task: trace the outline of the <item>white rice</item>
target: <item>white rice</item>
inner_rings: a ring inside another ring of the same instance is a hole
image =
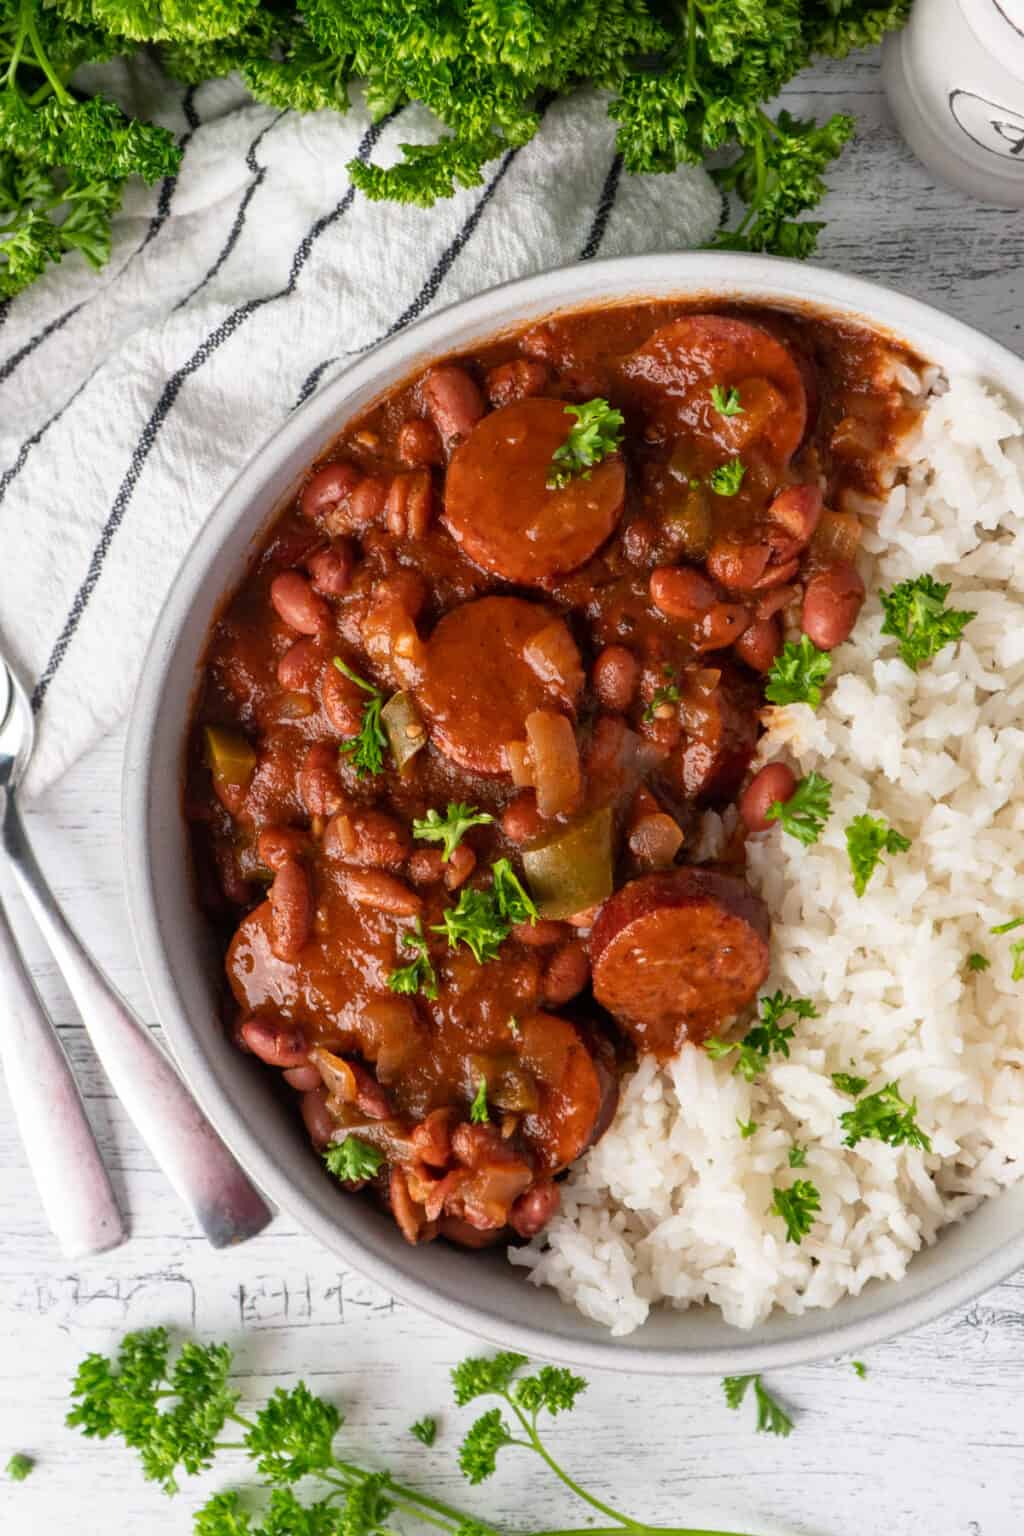
[[[1024,984],[1011,980],[1013,934],[999,938],[988,929],[1024,911],[1024,430],[994,394],[971,379],[957,378],[928,404],[906,453],[907,483],[894,486],[863,544],[868,597],[853,640],[835,651],[832,679],[816,715],[805,705],[766,710],[758,761],[786,758],[801,776],[815,768],[833,781],[833,812],[819,843],[807,849],[777,828],[748,841],[748,877],[773,914],[772,971],[766,986],[813,999],[820,1017],[799,1022],[788,1061],[777,1054],[753,1086],[693,1047],[662,1068],[648,1058],[625,1083],[613,1127],[563,1184],[563,1211],[541,1238],[509,1258],[618,1336],[639,1327],[656,1301],[680,1308],[710,1301],[730,1323],[749,1329],[778,1307],[792,1313],[830,1306],[875,1278],[900,1278],[915,1252],[1024,1171]],[[952,584],[951,605],[978,611],[961,640],[913,674],[901,661],[894,640],[882,637],[878,590],[925,572]],[[897,1079],[933,1144],[931,1153],[866,1140],[845,1148],[838,1117],[853,1104],[830,1080],[837,1070],[862,1074],[872,1092]],[[843,829],[865,810],[914,838],[910,852],[887,859],[859,901],[853,891]],[[800,1246],[787,1242],[782,1221],[769,1214],[774,1186],[788,1187],[796,1177],[811,1179],[821,1193],[821,1214]],[[713,858],[724,834],[721,818],[707,816],[697,856]],[[806,1168],[791,1171],[787,1153],[795,1140],[807,1145]],[[973,950],[990,957],[991,969],[974,975],[964,965]],[[752,1120],[759,1129],[743,1140],[736,1122]]]

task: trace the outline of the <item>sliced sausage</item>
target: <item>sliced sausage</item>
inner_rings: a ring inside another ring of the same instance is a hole
[[[549,489],[546,483],[555,451],[564,443],[575,420],[561,401],[532,397],[505,407],[487,417],[453,456],[446,481],[444,521],[453,538],[479,567],[507,580],[530,585],[576,569],[588,560],[614,531],[624,506],[625,467],[617,455],[594,466],[587,477],[572,478],[563,489]]]
[[[848,562],[836,562],[811,578],[805,590],[801,623],[803,631],[818,649],[829,650],[848,639],[854,627],[865,597],[865,585],[855,566]]]
[[[430,725],[432,740],[446,755],[468,771],[494,776],[507,772],[505,745],[525,739],[527,716],[538,710],[550,710],[557,700],[523,656],[524,648],[534,635],[560,622],[549,609],[517,597],[488,597],[454,608],[440,621],[426,646],[422,680],[416,691],[417,702]],[[574,645],[566,630],[565,644]]]
[[[714,447],[718,460],[756,449],[781,468],[789,461],[803,437],[807,415],[806,393],[801,370],[786,346],[759,326],[741,320],[712,314],[685,316],[660,328],[622,363],[622,374],[650,421],[672,436],[686,431]],[[737,415],[723,416],[715,407],[710,389],[716,384],[725,392],[737,388],[741,409]]]
[[[720,1023],[751,1002],[769,970],[769,919],[766,907],[741,880],[705,870],[682,868],[669,872],[644,876],[615,892],[602,907],[590,939],[594,993],[598,1001],[625,1024],[638,1049],[664,1057],[674,1054],[688,1038],[698,1043]]]

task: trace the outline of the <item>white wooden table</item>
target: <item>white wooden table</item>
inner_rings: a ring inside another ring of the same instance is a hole
[[[127,1452],[89,1442],[63,1428],[69,1374],[87,1350],[108,1350],[125,1330],[159,1322],[232,1341],[253,1396],[298,1376],[347,1405],[352,1445],[414,1473],[426,1455],[403,1431],[421,1413],[449,1407],[447,1371],[474,1342],[397,1304],[306,1238],[283,1216],[243,1250],[216,1254],[196,1235],[98,1070],[62,984],[15,901],[12,914],[76,1068],[133,1237],[127,1246],[93,1261],[71,1265],[58,1258],[39,1211],[0,1085],[0,1467],[15,1449],[38,1457],[35,1473],[20,1487],[0,1480],[0,1530],[7,1536],[69,1531],[76,1536],[190,1531],[198,1484],[173,1503],[141,1480]],[[1020,1386],[1024,1364],[1024,1276],[929,1328],[871,1352],[864,1382],[844,1362],[794,1370],[771,1383],[797,1413],[797,1430],[787,1442],[752,1433],[752,1412],[729,1413],[717,1383],[595,1378],[581,1408],[556,1431],[559,1451],[586,1483],[635,1515],[668,1525],[702,1524],[753,1532],[846,1536],[1018,1536],[1024,1521],[1024,1431]],[[1024,217],[974,204],[939,186],[910,158],[889,122],[873,57],[863,57],[814,72],[786,102],[795,110],[855,112],[860,132],[835,175],[820,259],[843,270],[882,279],[952,312],[1024,351]],[[59,897],[111,977],[146,1018],[154,1018],[130,940],[122,895],[119,790],[122,738],[117,733],[35,808],[29,828]],[[463,1415],[451,1412],[430,1463],[433,1488],[517,1529],[575,1523],[578,1513],[534,1471],[523,1480],[507,1469],[488,1490],[464,1491],[452,1454]],[[203,1482],[204,1495],[226,1479]]]

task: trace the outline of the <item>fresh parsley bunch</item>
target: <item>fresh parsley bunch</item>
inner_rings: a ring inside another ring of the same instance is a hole
[[[406,102],[422,102],[439,123],[433,142],[404,144],[395,165],[350,163],[349,174],[366,197],[427,205],[483,181],[487,164],[533,137],[546,102],[587,85],[606,91],[626,171],[666,172],[724,150],[727,158],[711,173],[742,208],[737,225],[717,238],[722,247],[806,256],[813,251],[821,224],[800,217],[818,204],[825,190],[824,174],[854,129],[852,119],[840,113],[821,124],[764,107],[816,55],[842,56],[904,23],[910,0],[660,0],[445,0],[305,0],[301,7],[279,0],[0,0],[0,296],[16,293],[68,250],[79,249],[97,266],[109,255],[110,222],[128,175],[140,174],[150,181],[174,172],[180,152],[164,129],[126,118],[114,103],[74,88],[77,67],[153,46],[174,77],[193,84],[239,71],[255,97],[279,109],[347,111],[352,84],[359,83],[376,118]]]
[[[80,1365],[72,1387],[73,1408],[66,1421],[93,1439],[119,1438],[138,1453],[144,1476],[174,1494],[181,1474],[196,1475],[212,1466],[220,1450],[244,1450],[258,1487],[215,1494],[195,1513],[195,1536],[390,1536],[414,1523],[451,1536],[503,1536],[493,1521],[460,1511],[427,1482],[423,1490],[399,1480],[383,1467],[364,1467],[334,1445],[345,1421],[334,1404],[311,1393],[303,1383],[276,1391],[254,1414],[240,1411],[240,1394],[230,1385],[231,1351],[226,1345],[186,1342],[172,1361],[167,1330],[156,1328],[126,1335],[116,1360],[92,1353]],[[463,1438],[457,1458],[467,1482],[476,1486],[494,1474],[499,1453],[511,1447],[536,1454],[569,1491],[602,1517],[602,1532],[620,1530],[636,1536],[726,1536],[722,1533],[658,1528],[630,1518],[584,1489],[562,1469],[544,1440],[548,1421],[573,1409],[587,1382],[564,1368],[545,1366],[528,1375],[526,1357],[505,1351],[491,1358],[468,1358],[451,1372],[455,1401],[460,1408],[488,1397],[498,1403],[479,1415]],[[756,1380],[758,1427],[787,1435],[792,1424]],[[408,1432],[429,1449],[437,1438],[437,1420],[425,1415]],[[745,1388],[726,1388],[730,1404],[737,1407]],[[300,1498],[295,1486],[308,1477],[316,1487]],[[590,1536],[586,1526],[577,1532],[548,1531],[545,1536]]]

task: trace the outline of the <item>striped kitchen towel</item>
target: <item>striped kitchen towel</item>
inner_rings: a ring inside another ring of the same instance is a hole
[[[132,185],[115,225],[112,258],[99,276],[72,257],[0,311],[0,642],[32,688],[40,741],[26,789],[37,794],[118,721],[128,708],[152,624],[179,562],[212,506],[246,460],[292,411],[354,356],[432,309],[499,282],[584,257],[692,247],[708,239],[720,215],[719,195],[702,169],[689,167],[661,177],[622,177],[604,101],[586,92],[548,107],[536,139],[490,166],[488,181],[428,211],[367,202],[350,187],[343,166],[355,155],[387,161],[401,141],[427,138],[431,125],[417,107],[401,109],[374,126],[362,110],[301,116],[260,107],[229,81],[187,91],[162,83],[145,61],[125,71],[119,84],[134,107],[175,130],[184,150],[180,173],[155,189]]]

